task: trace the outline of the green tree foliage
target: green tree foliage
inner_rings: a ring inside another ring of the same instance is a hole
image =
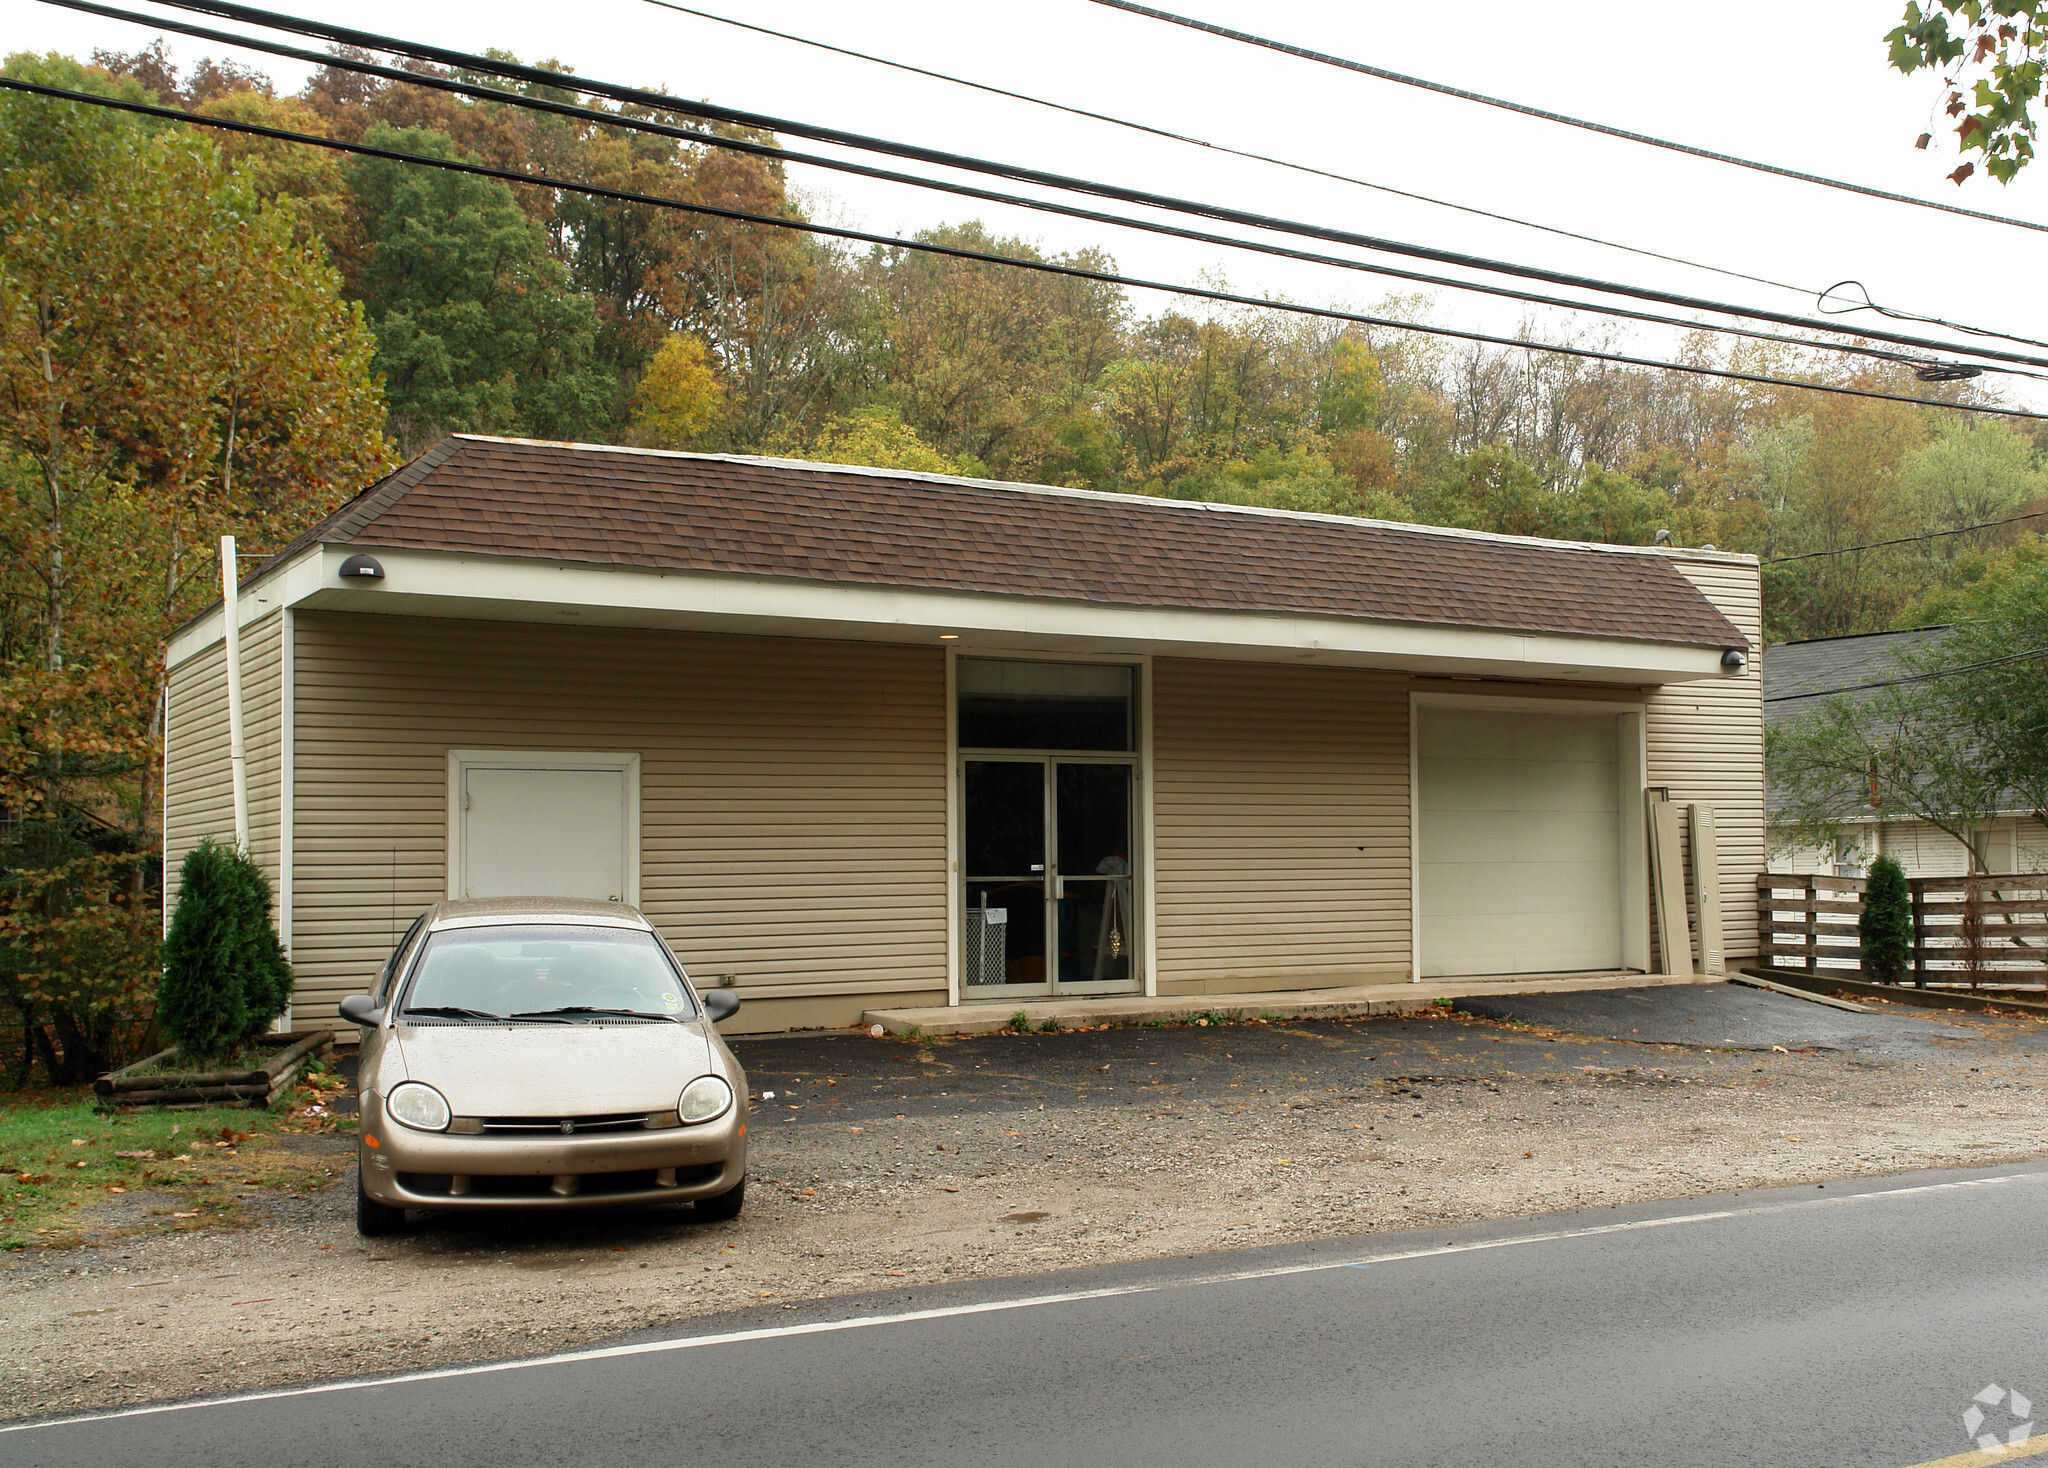
[[[1869,871],[1858,921],[1859,949],[1863,977],[1875,983],[1902,983],[1912,966],[1913,929],[1911,893],[1904,870],[1895,858],[1883,853],[1876,858]]]
[[[1976,734],[1978,758],[1998,792],[1999,808],[2031,812],[2033,819],[2048,824],[2048,559],[2037,546],[2010,556],[1997,574],[1980,582],[1966,609],[1970,614],[1941,646],[1948,667],[1971,669],[1954,677],[1951,693],[1959,718]]]
[[[2037,126],[2031,108],[2040,99],[2048,50],[2048,7],[2039,0],[1932,0],[1925,6],[1909,0],[1901,25],[1887,35],[1892,66],[1907,76],[1927,68],[1940,71],[1945,112],[1954,122],[1959,150],[1979,152],[1989,175],[2006,184],[2033,159]],[[1948,176],[1959,185],[1975,172],[1975,162],[1966,161]],[[1917,145],[1924,148],[1930,139],[1923,133]]]
[[[508,185],[488,180],[370,158],[354,164],[349,176],[364,235],[361,299],[377,340],[376,365],[384,377],[393,434],[404,452],[415,452],[449,431],[503,432],[553,439],[587,438],[609,419],[612,383],[592,354],[599,322],[590,301],[570,288],[567,271],[549,252],[546,231],[519,208]],[[432,156],[457,157],[454,143],[442,134],[378,124],[366,136],[371,144]]]
[[[292,976],[271,922],[272,895],[265,875],[247,855],[206,839],[188,853],[181,867],[179,897],[163,947],[163,974],[157,997],[157,1021],[165,1036],[195,1063],[221,1058],[263,1033],[284,1010],[291,994]]]
[[[279,544],[388,465],[381,399],[369,374],[371,338],[319,248],[297,238],[294,214],[268,206],[205,138],[92,109],[13,94],[0,100],[0,804],[12,818],[0,847],[1,998],[17,1013],[30,1048],[53,1078],[89,1074],[136,1037],[155,962],[155,793],[165,638],[209,601],[215,537],[232,530],[252,551]],[[119,82],[60,58],[13,57],[9,72],[77,88],[147,95],[134,76]]]
[[[1886,814],[1921,819],[1953,836],[1971,852],[1973,871],[1988,871],[1979,830],[1993,815],[2018,810],[2048,824],[2048,623],[2048,558],[2031,549],[2011,556],[1956,607],[1965,618],[1939,643],[1898,661],[1891,677],[1920,679],[1830,699],[1822,709],[1769,731],[1767,757],[1781,800],[1773,834],[1780,845],[1820,845],[1832,842],[1846,819]]]

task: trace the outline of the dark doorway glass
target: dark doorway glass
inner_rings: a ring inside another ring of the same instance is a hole
[[[1046,765],[1040,761],[969,761],[965,765],[963,785],[964,840],[964,984],[975,987],[1000,984],[1039,985],[1046,983]]]
[[[1125,764],[1060,763],[1055,766],[1055,822],[1060,898],[1058,905],[1058,979],[1064,983],[1094,983],[1129,980],[1133,974],[1132,768]]]
[[[1127,666],[962,659],[958,666],[958,738],[962,748],[1129,751],[1133,748],[1133,670]]]

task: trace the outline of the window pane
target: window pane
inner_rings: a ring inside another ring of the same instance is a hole
[[[1044,871],[1045,855],[1044,764],[1040,762],[967,761],[964,784],[965,848],[966,876],[1023,878]]]
[[[959,741],[964,748],[1096,750],[1126,752],[1133,748],[1132,690],[1134,670],[1125,666],[962,659],[958,665]]]

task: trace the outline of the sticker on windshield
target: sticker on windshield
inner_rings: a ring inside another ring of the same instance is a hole
[[[672,1012],[678,1011],[683,1007],[680,995],[672,992],[664,992],[661,997],[666,1008]]]

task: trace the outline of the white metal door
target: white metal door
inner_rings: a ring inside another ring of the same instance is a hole
[[[1422,966],[1424,977],[1610,970],[1622,967],[1622,924],[1619,721],[1616,717],[1426,708],[1417,711],[1417,798]]]
[[[628,776],[625,770],[467,766],[462,772],[461,824],[462,896],[472,898],[531,896],[627,901],[634,853],[628,851]]]

